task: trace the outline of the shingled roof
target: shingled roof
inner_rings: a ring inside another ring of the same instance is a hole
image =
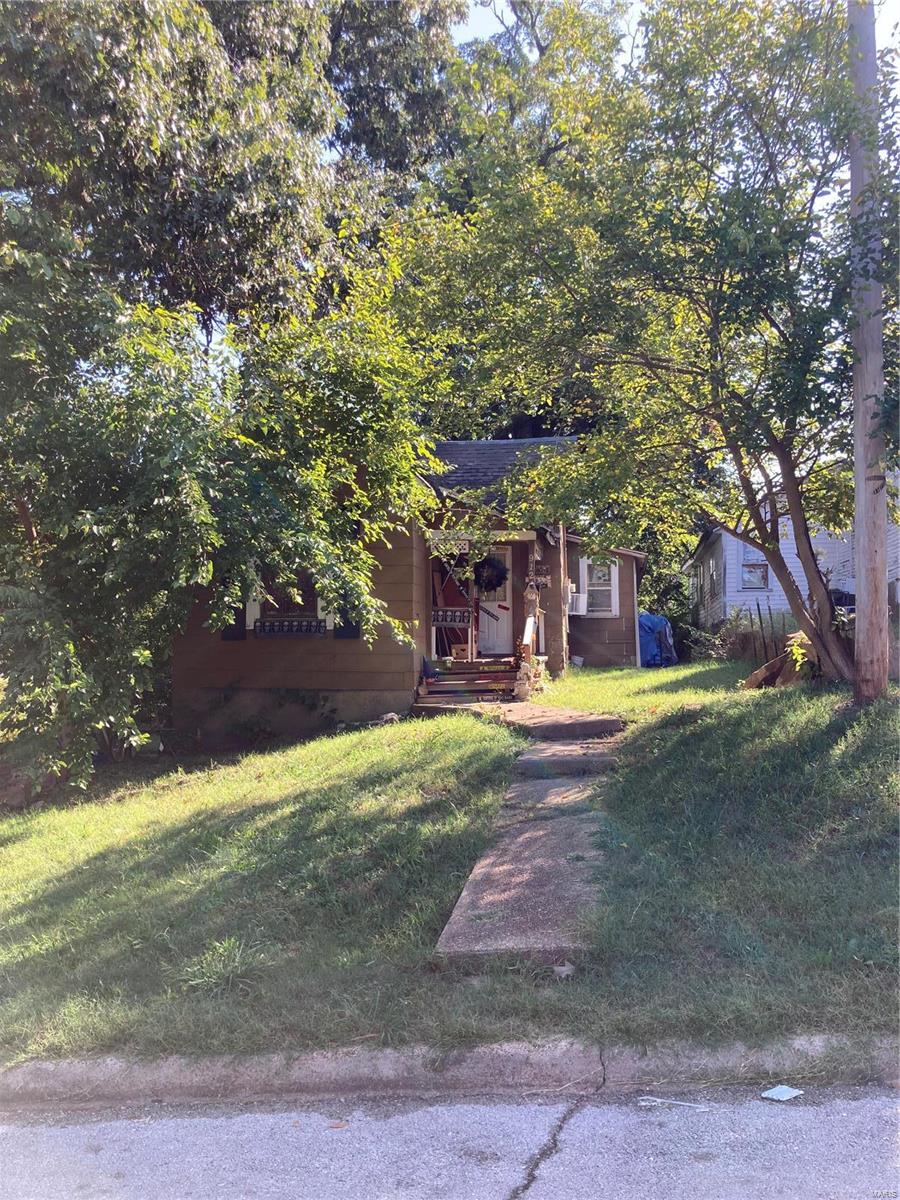
[[[541,438],[494,440],[454,441],[438,441],[435,445],[434,455],[451,468],[445,474],[429,476],[429,481],[438,493],[458,492],[469,489],[488,489],[488,498],[500,507],[502,499],[500,491],[493,489],[501,480],[509,476],[515,469],[534,461],[538,456],[542,448],[563,446],[575,439],[565,437],[545,437]]]

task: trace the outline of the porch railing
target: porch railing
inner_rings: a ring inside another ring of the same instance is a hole
[[[520,650],[522,662],[530,663],[533,656],[537,624],[535,615],[529,615],[526,620],[521,642]]]
[[[467,628],[471,625],[472,617],[471,609],[459,607],[453,608],[433,608],[432,613],[432,622],[433,626],[444,628]]]
[[[475,631],[472,607],[453,606],[455,607],[432,607],[431,638],[431,649],[433,658],[438,656],[438,634],[440,630],[458,629],[465,633],[465,641],[452,643],[449,648],[455,655],[457,646],[465,645],[465,657],[467,661],[473,661],[475,648]]]

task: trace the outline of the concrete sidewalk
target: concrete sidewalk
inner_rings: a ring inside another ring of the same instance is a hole
[[[821,1088],[808,1084],[804,1098],[780,1105],[759,1099],[760,1086],[668,1094],[668,1104],[642,1108],[635,1099],[610,1103],[554,1095],[523,1100],[379,1103],[338,1100],[310,1105],[165,1108],[157,1105],[117,1110],[44,1110],[3,1117],[0,1126],[0,1200],[249,1200],[621,1200],[690,1197],[694,1200],[827,1200],[896,1195],[895,1095],[883,1088]],[[700,1104],[701,1109],[671,1104],[673,1098]]]

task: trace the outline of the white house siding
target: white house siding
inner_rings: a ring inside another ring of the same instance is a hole
[[[824,569],[828,572],[830,587],[855,594],[855,539],[852,531],[839,536],[819,535],[814,541]],[[892,606],[896,607],[900,601],[900,524],[888,520],[886,550],[886,568],[889,599]],[[895,492],[900,491],[900,472],[893,472],[890,483]]]
[[[830,586],[851,593],[855,593],[855,540],[852,532],[836,537],[821,535],[815,539],[816,548],[824,569],[828,572]],[[890,601],[896,605],[900,596],[900,526],[890,521],[887,530],[886,563]]]
[[[692,596],[697,604],[699,625],[703,628],[713,628],[735,610],[756,612],[757,600],[763,613],[789,611],[788,598],[769,567],[767,588],[746,588],[742,586],[743,543],[729,533],[720,530],[713,533],[692,560]],[[851,593],[855,591],[854,549],[852,533],[836,536],[820,533],[813,536],[814,549],[824,570],[828,573],[830,586]],[[890,523],[888,527],[887,550],[887,576],[891,602],[897,604],[900,594],[900,526]],[[782,555],[802,594],[807,595],[806,578],[798,556],[790,522],[783,518],[780,533]],[[702,564],[707,579],[709,563],[714,557],[717,561],[720,582],[718,595],[711,595],[705,585],[701,596],[695,575]]]
[[[786,596],[770,567],[767,572],[768,586],[764,588],[755,587],[749,588],[742,585],[744,543],[730,534],[721,530],[714,533],[693,560],[693,572],[702,564],[704,580],[708,579],[708,565],[713,558],[718,559],[720,582],[719,595],[710,595],[708,586],[704,585],[701,593],[697,582],[693,582],[694,594],[699,597],[698,620],[701,628],[714,628],[735,611],[756,613],[757,601],[762,612],[788,612],[790,607]],[[805,594],[804,578],[789,524],[785,523],[781,532],[782,550],[787,566]]]
[[[851,593],[855,592],[854,539],[852,532],[840,536],[819,535],[816,539],[816,551],[830,587]]]
[[[700,553],[695,557],[691,581],[691,597],[698,610],[698,622],[701,628],[713,628],[723,621],[728,613],[726,594],[728,569],[723,534],[719,531],[713,534]],[[709,583],[711,563],[715,563],[717,574],[717,586],[714,590]]]

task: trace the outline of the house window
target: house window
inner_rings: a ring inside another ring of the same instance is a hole
[[[595,563],[583,557],[580,561],[580,591],[587,596],[586,616],[591,617],[614,617],[619,616],[618,562]]]
[[[299,601],[288,594],[287,590],[275,585],[268,587],[272,598],[262,603],[262,616],[301,616],[314,617],[318,615],[316,591],[313,579],[309,572],[304,569],[298,572],[296,587],[299,594]]]
[[[762,552],[758,548],[742,542],[741,586],[743,590],[765,590],[769,587],[768,565]]]
[[[709,594],[711,598],[719,596],[719,579],[718,564],[714,556],[709,561],[708,567],[709,575]]]
[[[302,570],[297,574],[296,597],[290,594],[287,590],[271,583],[268,588],[271,598],[260,603],[256,600],[248,602],[245,619],[248,627],[252,626],[255,637],[292,637],[323,636],[334,627],[334,619],[325,613],[321,602],[317,597],[314,582],[309,572]],[[359,637],[358,627],[346,621],[341,637]]]

